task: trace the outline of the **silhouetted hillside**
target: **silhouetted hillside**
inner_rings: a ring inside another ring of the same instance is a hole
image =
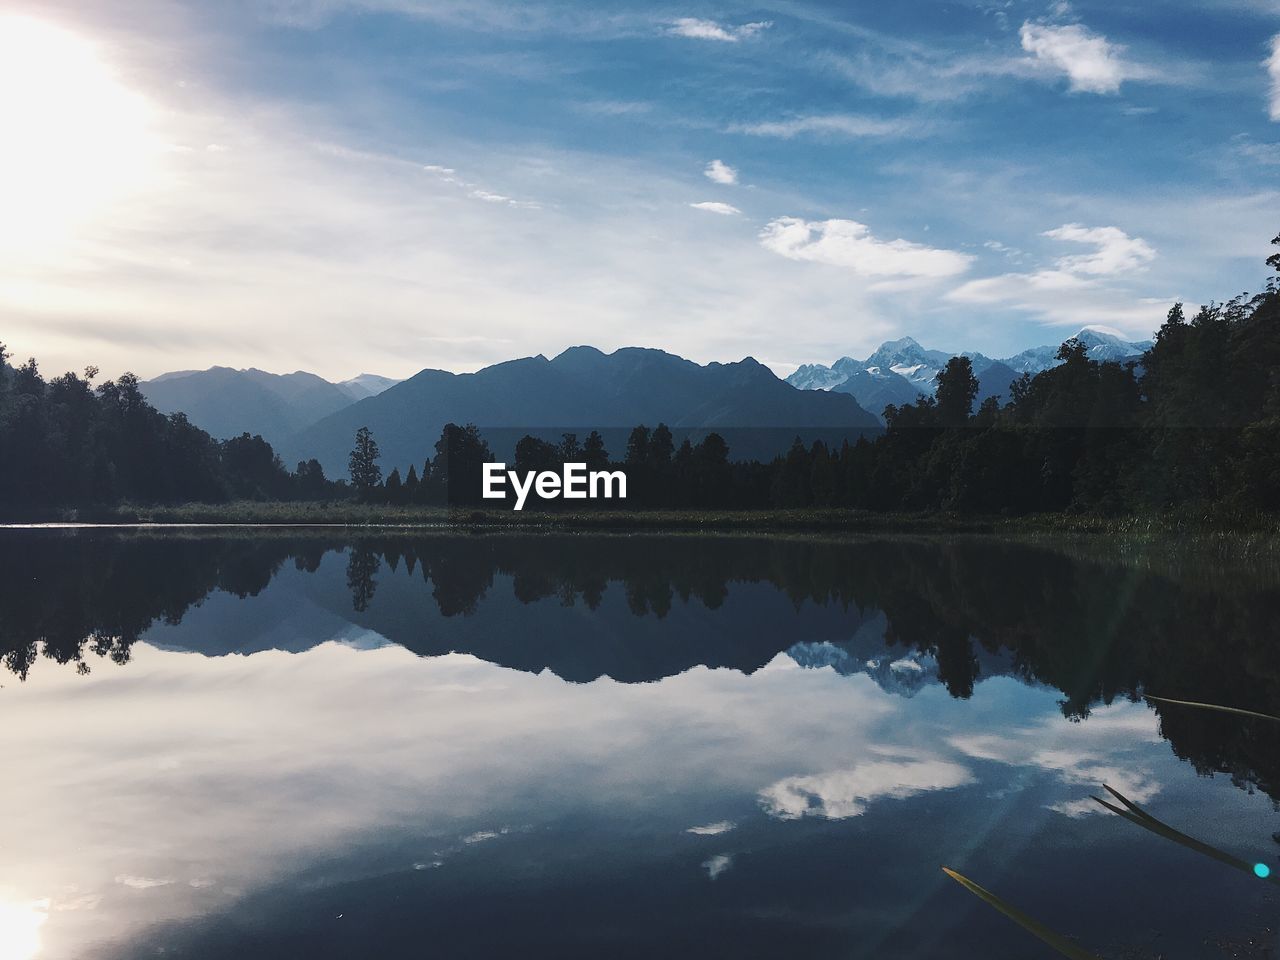
[[[331,474],[344,470],[355,430],[367,425],[378,439],[384,466],[408,466],[430,455],[445,423],[474,423],[484,428],[509,428],[521,431],[572,426],[580,429],[622,427],[663,422],[674,428],[777,428],[784,432],[804,428],[847,429],[853,433],[877,427],[879,422],[850,396],[796,390],[751,357],[735,363],[701,365],[656,349],[624,348],[609,354],[586,346],[570,348],[550,361],[543,355],[493,365],[468,375],[428,369],[374,397],[338,411],[294,436],[284,447],[285,462],[304,455],[317,457]]]
[[[303,371],[285,375],[277,375],[254,369],[240,370],[216,366],[204,371],[186,371],[167,374],[139,385],[143,394],[162,414],[184,412],[190,420],[216,438],[225,439],[245,433],[262,436],[276,447],[302,428],[354,402],[354,396],[344,387]]]

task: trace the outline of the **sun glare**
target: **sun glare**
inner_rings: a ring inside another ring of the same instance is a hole
[[[159,143],[151,131],[154,111],[142,96],[124,86],[93,44],[62,28],[26,16],[0,15],[0,129],[5,133],[0,158],[0,252],[45,256],[117,201],[146,183],[159,156]]]
[[[6,960],[35,960],[40,950],[40,930],[47,918],[47,902],[20,904],[0,900],[0,956]]]

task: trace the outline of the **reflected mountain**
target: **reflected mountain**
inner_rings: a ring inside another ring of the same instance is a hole
[[[215,535],[26,530],[0,532],[0,656],[9,672],[24,679],[42,656],[86,673],[96,657],[125,664],[136,642],[213,657],[269,650],[301,651],[331,639],[362,648],[391,642],[424,657],[463,652],[503,667],[584,684],[605,676],[622,683],[652,682],[702,666],[756,673],[784,653],[798,666],[869,675],[886,691],[908,697],[937,684],[958,699],[974,697],[981,679],[1006,675],[1059,690],[1064,715],[1084,720],[1097,705],[1153,693],[1280,713],[1280,653],[1269,639],[1280,600],[1280,575],[1270,564],[1152,551],[1019,544],[979,538],[938,540],[771,538],[745,536],[362,534],[345,531],[221,533]],[[1232,717],[1161,706],[1161,733],[1200,773],[1227,772],[1237,784],[1280,795],[1280,762],[1270,731]]]

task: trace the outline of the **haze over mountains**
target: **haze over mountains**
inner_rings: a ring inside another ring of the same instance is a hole
[[[831,366],[805,364],[784,381],[755,359],[701,365],[657,349],[623,348],[607,354],[591,346],[573,347],[551,359],[541,355],[496,364],[466,375],[428,368],[402,382],[368,373],[338,384],[303,371],[283,375],[222,367],[169,373],[141,384],[144,394],[162,413],[184,412],[191,421],[218,438],[260,433],[289,465],[315,456],[330,477],[344,477],[354,433],[368,425],[381,447],[384,470],[421,463],[430,456],[445,423],[475,423],[484,429],[496,455],[510,456],[509,447],[526,432],[556,440],[560,430],[601,430],[611,453],[620,457],[627,431],[637,424],[667,423],[679,439],[713,429],[727,434],[734,456],[766,458],[785,449],[797,432],[835,442],[878,429],[885,406],[907,404],[935,389],[934,377],[953,354],[923,347],[910,336],[887,342],[863,361],[844,356]],[[980,385],[979,402],[991,395],[1007,401],[1009,384],[1024,372],[1033,374],[1056,365],[1057,346],[1043,346],[998,361],[969,351]],[[1134,360],[1149,346],[1087,328],[1078,335],[1096,360]]]
[[[796,390],[751,357],[734,363],[701,365],[656,349],[624,348],[607,355],[593,347],[573,347],[550,360],[541,355],[497,364],[467,375],[428,369],[380,394],[326,416],[291,439],[284,449],[291,455],[316,456],[328,471],[331,465],[344,467],[355,430],[368,425],[381,446],[384,464],[405,467],[430,455],[443,427],[447,422],[475,423],[485,431],[500,427],[515,435],[530,432],[558,440],[557,430],[624,429],[663,422],[679,433],[679,429],[774,428],[786,431],[814,428],[858,433],[878,427],[878,420],[862,408],[852,396]],[[612,454],[620,456],[618,431],[605,437]],[[495,452],[506,455],[490,436]]]
[[[880,419],[885,406],[911,404],[921,395],[932,395],[936,389],[936,375],[954,354],[923,347],[910,336],[885,343],[863,361],[844,356],[829,367],[821,364],[803,364],[786,381],[800,389],[849,393]],[[971,350],[960,354],[969,358],[979,383],[978,404],[989,397],[995,397],[1003,404],[1009,400],[1009,385],[1024,373],[1033,375],[1061,363],[1056,357],[1059,347],[1047,345],[1030,349],[1005,359],[993,359]],[[1074,337],[1087,346],[1090,359],[1100,362],[1136,361],[1152,345],[1151,341],[1131,342],[1101,330],[1085,327]]]
[[[191,421],[220,440],[245,433],[260,434],[277,448],[294,434],[325,416],[384,390],[398,381],[368,373],[344,382],[334,383],[304,371],[281,375],[255,369],[239,370],[216,366],[203,371],[182,371],[165,374],[139,385],[143,393],[161,413],[184,412]]]

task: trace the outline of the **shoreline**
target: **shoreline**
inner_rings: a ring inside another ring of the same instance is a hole
[[[521,511],[362,504],[347,502],[236,502],[224,504],[186,504],[170,506],[127,506],[57,510],[26,516],[0,519],[0,529],[312,527],[332,528],[559,531],[788,532],[865,534],[969,534],[1114,536],[1145,539],[1245,537],[1261,541],[1280,540],[1280,516],[1212,510],[1112,516],[1089,514],[1032,514],[1017,516],[970,515],[932,512],[888,513],[843,509],[723,510],[719,509],[575,511]]]

